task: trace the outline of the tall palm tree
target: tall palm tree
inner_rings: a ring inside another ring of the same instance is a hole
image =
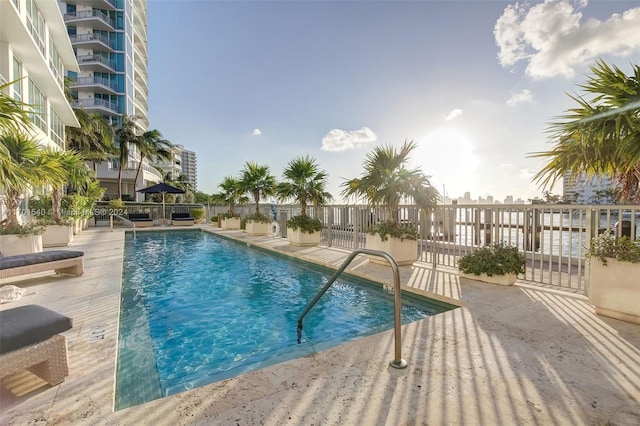
[[[270,168],[266,165],[260,165],[254,162],[247,161],[241,173],[240,184],[242,190],[251,194],[255,202],[255,213],[256,215],[260,214],[259,207],[260,198],[264,198],[274,195],[276,190],[276,180],[274,176],[270,174]]]
[[[144,132],[142,135],[138,137],[136,145],[140,155],[140,159],[137,168],[134,184],[137,184],[142,165],[145,158],[148,158],[159,161],[172,159],[172,154],[171,149],[173,145],[168,140],[164,140],[160,131],[155,129]]]
[[[75,151],[79,153],[85,161],[91,161],[93,164],[94,176],[96,172],[97,163],[108,160],[109,156],[117,151],[113,144],[114,132],[113,128],[105,121],[104,117],[99,114],[89,114],[82,108],[73,108],[81,127],[65,127],[67,149]]]
[[[52,219],[56,222],[60,223],[61,217],[60,212],[63,186],[67,183],[75,187],[85,187],[91,179],[91,173],[83,159],[78,153],[71,151],[63,151],[48,149],[41,154],[49,161],[59,164],[62,170],[61,174],[53,176],[48,182],[52,188]]]
[[[328,182],[328,175],[325,171],[320,169],[315,158],[308,156],[300,156],[292,159],[288,164],[283,173],[284,179],[277,187],[277,193],[282,200],[293,199],[300,205],[301,211],[301,216],[307,216],[307,207],[308,203],[322,200],[332,196],[326,192],[326,186]]]
[[[34,186],[42,185],[64,178],[64,170],[59,162],[44,155],[34,138],[23,132],[15,130],[0,132],[0,146],[7,155],[0,163],[0,188],[5,194],[5,204],[7,208],[7,221],[6,228],[10,230],[18,228],[18,210],[20,199],[24,194]]]
[[[230,176],[226,176],[218,186],[223,190],[215,196],[225,205],[229,207],[228,213],[233,216],[235,213],[235,205],[241,203],[246,203],[249,199],[245,196],[239,180]]]
[[[131,117],[123,116],[122,124],[119,128],[115,130],[115,134],[118,145],[119,160],[118,169],[118,189],[119,199],[122,200],[122,172],[128,163],[130,152],[130,145],[137,145],[139,138],[135,130],[135,121]]]
[[[19,80],[17,80],[0,85],[0,132],[3,132],[12,130],[16,131],[27,128],[32,123],[28,114],[29,109],[29,105],[13,98],[4,91],[9,88]]]
[[[377,147],[367,155],[363,165],[364,171],[362,177],[349,180],[341,184],[344,188],[342,195],[347,198],[353,196],[364,200],[373,206],[381,205],[385,207],[391,222],[396,226],[399,222],[399,205],[403,198],[410,196],[419,207],[426,209],[436,204],[440,197],[439,193],[430,183],[428,177],[423,174],[419,168],[413,169],[405,168],[410,154],[417,146],[413,141],[405,142],[398,152],[392,145]]]
[[[569,95],[579,106],[568,110],[551,123],[548,129],[551,139],[555,141],[555,146],[549,151],[533,153],[529,156],[549,159],[548,163],[532,178],[544,187],[552,186],[567,173],[574,177],[584,173],[588,178],[598,175],[610,175],[616,177],[621,190],[618,194],[618,199],[640,202],[640,66],[632,63],[632,75],[627,75],[615,66],[611,67],[601,60],[590,68],[592,74],[585,83],[578,86],[584,90],[586,95],[594,95],[590,101],[579,95]]]

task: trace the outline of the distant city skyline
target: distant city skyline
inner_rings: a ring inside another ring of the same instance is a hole
[[[549,122],[575,105],[567,94],[580,93],[579,84],[585,81],[590,66],[599,58],[628,72],[640,57],[640,9],[637,2],[619,1],[608,2],[555,0],[532,3],[487,1],[425,2],[239,2],[151,0],[148,5],[149,39],[149,103],[150,127],[160,130],[168,141],[190,147],[198,156],[198,189],[214,194],[225,176],[238,176],[246,160],[268,165],[279,180],[288,161],[298,155],[312,155],[330,175],[329,190],[340,203],[340,186],[345,180],[361,175],[363,158],[376,146],[415,140],[419,147],[412,156],[412,166],[420,167],[442,194],[455,199],[466,192],[503,199],[508,195],[525,200],[542,196],[543,190],[530,181],[544,163],[528,155],[552,148],[546,130]],[[549,191],[562,193],[561,183]]]

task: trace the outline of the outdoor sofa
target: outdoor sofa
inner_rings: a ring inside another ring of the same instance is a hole
[[[39,272],[53,270],[59,274],[65,273],[75,275],[82,275],[84,272],[83,252],[79,251],[61,250],[51,250],[42,252],[0,257],[0,279]]]
[[[193,217],[191,217],[190,213],[172,213],[171,218],[171,224],[174,226],[191,226],[195,224],[195,221]]]
[[[133,223],[135,228],[142,227],[151,227],[155,224],[148,213],[132,213],[128,215],[128,220]]]
[[[38,305],[26,305],[18,307],[0,311],[0,362],[0,378],[5,377],[26,369],[38,376],[53,386],[63,382],[69,374],[69,368],[66,336],[59,334],[72,328],[72,319],[56,312]]]

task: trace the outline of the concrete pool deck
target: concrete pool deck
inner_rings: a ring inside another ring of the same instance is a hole
[[[64,334],[68,337],[71,374],[64,383],[53,388],[26,371],[0,380],[0,424],[133,425],[149,424],[244,425],[416,425],[420,424],[547,425],[635,425],[640,424],[640,326],[596,315],[583,295],[542,287],[521,281],[509,288],[458,278],[455,270],[419,263],[399,268],[403,285],[448,300],[458,300],[463,307],[402,327],[402,351],[408,367],[399,371],[387,365],[394,355],[393,329],[305,357],[115,412],[113,402],[124,234],[123,229],[91,228],[76,235],[70,249],[85,251],[85,274],[80,277],[56,276],[47,272],[1,280],[0,285],[12,284],[34,292],[15,302],[0,305],[1,310],[29,304],[40,304],[74,318],[74,328]],[[251,237],[240,231],[226,231],[203,225],[210,231],[337,269],[350,251],[320,246],[307,248],[289,246],[283,238]],[[391,268],[371,264],[359,256],[347,271],[391,284]]]

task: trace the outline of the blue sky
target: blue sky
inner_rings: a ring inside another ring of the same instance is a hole
[[[547,150],[552,146],[545,132],[549,121],[574,105],[566,94],[578,91],[590,67],[598,57],[629,72],[631,63],[640,63],[640,3],[636,1],[579,1],[557,0],[542,2],[461,1],[334,1],[279,1],[148,0],[150,127],[160,130],[166,139],[198,153],[198,190],[214,194],[225,176],[238,176],[246,160],[268,165],[279,180],[289,160],[300,155],[312,155],[330,175],[329,190],[339,202],[341,182],[361,175],[364,156],[379,144],[399,146],[406,140],[414,140],[419,146],[411,157],[412,166],[419,166],[441,192],[455,198],[470,190],[473,198],[490,194],[500,201],[507,195],[528,199],[543,193],[530,179],[543,165],[542,161],[526,157],[533,152]]]

